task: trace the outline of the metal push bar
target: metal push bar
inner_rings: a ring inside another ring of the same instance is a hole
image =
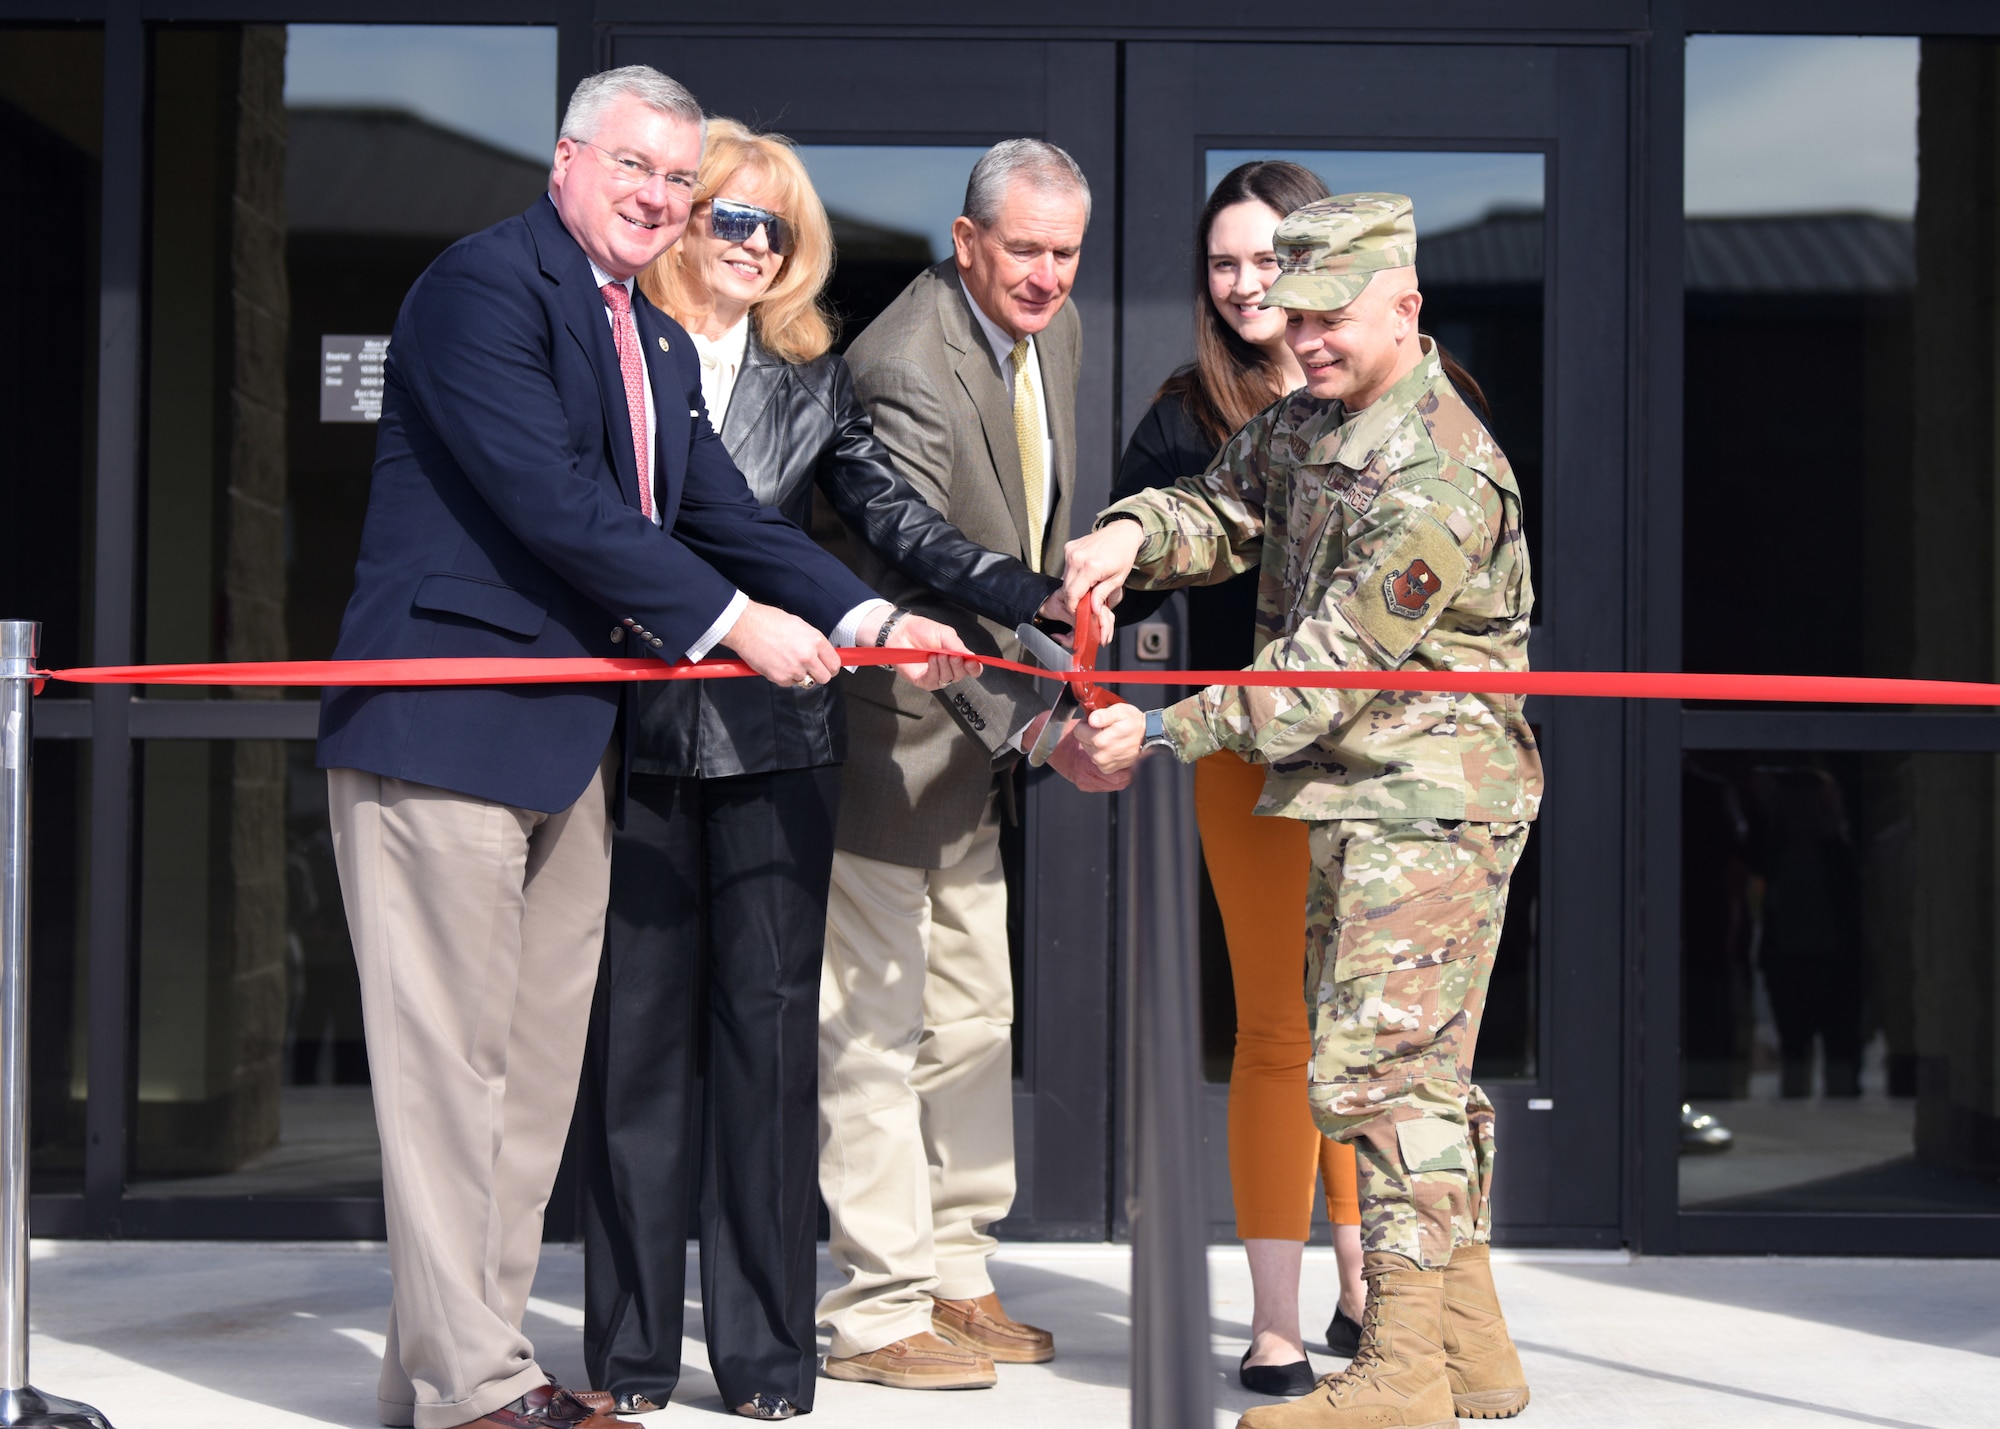
[[[111,1429],[105,1417],[92,1407],[35,1390],[29,1382],[29,1250],[28,1195],[30,872],[33,671],[41,628],[36,621],[0,620],[0,1426],[32,1426],[36,1429]]]

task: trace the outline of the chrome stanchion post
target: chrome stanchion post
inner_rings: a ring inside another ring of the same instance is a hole
[[[37,1391],[28,1382],[28,1314],[29,1260],[28,1200],[30,845],[33,674],[40,628],[36,621],[0,620],[0,1426],[40,1426],[44,1429],[111,1429],[104,1417],[91,1407]]]

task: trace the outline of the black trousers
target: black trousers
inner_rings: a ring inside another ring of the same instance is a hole
[[[615,834],[609,915],[577,1114],[585,1189],[582,1220],[586,1257],[585,1361],[594,1387],[667,1401],[680,1377],[689,1206],[698,1195],[702,1303],[709,1358],[726,1406],[761,1392],[783,1395],[803,1411],[811,1409],[816,1381],[817,1057],[819,982],[841,770],[828,767],[711,779],[633,776],[625,828]]]

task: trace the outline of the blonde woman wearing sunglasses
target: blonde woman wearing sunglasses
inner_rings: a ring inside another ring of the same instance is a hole
[[[592,1380],[629,1413],[664,1405],[679,1380],[689,1202],[698,1198],[706,1349],[724,1405],[749,1418],[776,1419],[811,1410],[816,1379],[817,1049],[820,967],[846,725],[840,695],[829,687],[795,690],[749,680],[643,683],[632,707],[628,819],[614,841],[611,903],[577,1124],[584,1164],[587,1267],[585,1353]],[[706,412],[760,502],[808,526],[815,492],[883,559],[956,602],[1009,626],[1060,609],[1055,581],[967,539],[908,486],[875,436],[833,339],[822,296],[834,259],[830,222],[790,142],[712,118],[685,237],[640,276],[645,294],[689,330],[700,356]]]

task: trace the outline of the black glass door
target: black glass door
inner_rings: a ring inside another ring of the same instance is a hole
[[[1103,506],[1114,460],[1112,281],[1116,224],[1116,45],[1105,43],[700,37],[635,30],[613,33],[610,62],[652,64],[688,84],[707,110],[795,140],[832,218],[838,254],[832,293],[847,339],[858,333],[921,269],[944,257],[971,166],[989,144],[1010,137],[1042,137],[1069,150],[1092,184],[1094,214],[1072,298],[1084,325],[1084,364],[1077,401],[1078,513]],[[1039,1238],[1101,1240],[1106,1233],[1109,1177],[1112,807],[1041,771],[1023,780],[1022,823],[1004,835],[1015,960],[1015,1115],[1018,1194],[1000,1234]]]
[[[1493,401],[1492,429],[1522,481],[1538,597],[1530,655],[1537,669],[1619,669],[1623,664],[1627,306],[1626,72],[1623,52],[1593,48],[1132,43],[1126,51],[1120,418],[1130,432],[1165,377],[1192,357],[1193,224],[1216,179],[1251,158],[1288,158],[1317,172],[1333,192],[1398,191],[1415,200],[1425,329],[1461,360]],[[1516,880],[1475,1071],[1500,1111],[1503,1170],[1495,1200],[1502,1241],[1616,1245],[1621,1238],[1622,976],[1622,710],[1616,703],[1534,700],[1528,710],[1544,747],[1550,790]],[[1233,1234],[1224,1132],[1234,1015],[1220,930],[1211,917],[1203,941],[1211,1222],[1218,1239]]]

